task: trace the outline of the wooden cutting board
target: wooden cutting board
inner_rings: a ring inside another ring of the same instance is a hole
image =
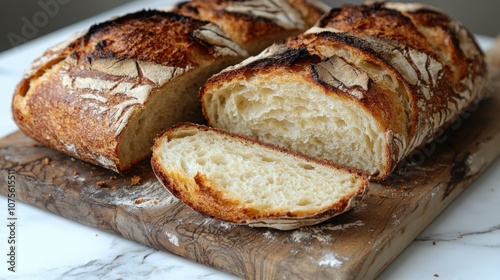
[[[88,164],[42,146],[17,132],[0,140],[0,193],[7,195],[7,178],[9,170],[16,173],[16,196],[19,200],[78,222],[113,233],[163,251],[168,251],[198,262],[250,279],[373,279],[448,205],[476,178],[481,174],[500,153],[500,88],[489,86],[493,97],[463,114],[455,125],[438,137],[436,141],[418,151],[407,164],[398,169],[393,178],[381,184],[371,184],[367,196],[358,207],[321,225],[284,232],[268,229],[258,229],[234,225],[204,217],[186,207],[167,192],[154,177],[148,161],[127,175],[119,175],[104,169]]]

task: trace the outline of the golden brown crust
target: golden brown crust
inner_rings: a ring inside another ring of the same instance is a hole
[[[166,170],[162,165],[158,156],[154,152],[151,162],[155,175],[170,192],[190,207],[203,215],[238,224],[245,224],[256,227],[271,227],[286,230],[319,223],[348,210],[361,201],[368,187],[368,182],[365,176],[353,174],[360,184],[353,188],[357,191],[345,195],[339,202],[315,211],[277,211],[273,212],[247,207],[237,200],[228,197],[208,178],[203,174],[197,173],[194,178],[190,178],[185,174],[175,170]],[[158,150],[163,139],[171,140],[183,136],[183,130],[212,131],[231,139],[270,150],[291,155],[299,159],[303,159],[309,162],[334,169],[339,169],[344,167],[314,158],[269,144],[260,142],[252,138],[234,134],[224,130],[190,123],[180,123],[166,130],[157,137],[153,150]],[[354,170],[345,169],[350,173]]]
[[[133,118],[145,107],[152,96],[160,90],[171,80],[201,66],[206,65],[230,56],[243,58],[246,54],[237,46],[224,38],[213,24],[170,13],[155,11],[141,11],[92,26],[87,33],[63,47],[48,50],[40,59],[36,61],[16,89],[12,105],[14,119],[22,131],[43,144],[84,160],[120,172],[129,169],[135,162],[125,164],[120,161],[118,150],[123,132]]]
[[[230,37],[234,41],[242,46],[252,54],[256,54],[273,42],[286,37],[299,34],[314,24],[326,10],[314,0],[310,1],[304,0],[248,0],[244,1],[226,0],[192,0],[194,1],[184,2],[177,5],[174,11],[180,14],[207,21],[213,22],[222,28]]]
[[[292,6],[296,8],[302,16],[303,20],[305,21],[307,26],[313,26],[321,17],[323,15],[330,10],[329,6],[320,1],[312,0],[288,0]]]
[[[331,27],[345,32],[362,36],[373,36],[398,41],[415,49],[422,50],[432,53],[431,49],[424,37],[418,31],[409,18],[397,11],[392,9],[385,8],[382,3],[369,6],[367,5],[345,5],[339,8],[335,8],[321,18],[317,25],[320,27]]]
[[[385,133],[387,162],[380,174],[371,174],[376,179],[381,179],[389,175],[399,162],[419,146],[431,140],[436,132],[451,124],[456,117],[471,104],[485,97],[482,88],[486,75],[486,68],[483,55],[470,33],[462,26],[445,15],[433,9],[416,4],[386,3],[359,6],[347,5],[337,9],[333,9],[319,20],[317,25],[304,34],[283,40],[265,51],[256,58],[251,58],[211,78],[200,91],[200,99],[205,102],[204,94],[232,79],[243,79],[255,75],[268,75],[264,73],[278,73],[284,69],[311,81],[311,85],[322,85],[326,93],[349,98],[354,102],[361,104],[365,111],[370,113]],[[364,94],[360,96],[361,92],[338,84],[328,85],[319,77],[316,68],[322,65],[330,64],[330,68],[341,60],[342,65],[361,73],[369,67],[380,69],[378,73],[372,72]],[[385,74],[389,75],[391,80],[374,82],[375,78]],[[211,126],[211,120],[203,104],[204,114]],[[398,93],[394,88],[402,88]],[[347,51],[349,57],[343,57]]]

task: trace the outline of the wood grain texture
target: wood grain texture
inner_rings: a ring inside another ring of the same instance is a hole
[[[163,251],[169,251],[189,259],[250,279],[373,279],[448,205],[476,178],[481,174],[500,153],[500,88],[492,85],[486,89],[492,91],[492,97],[461,115],[456,124],[438,136],[437,140],[420,149],[386,182],[371,185],[363,202],[351,211],[319,225],[286,232],[237,226],[204,217],[185,206],[166,191],[154,176],[147,161],[130,173],[120,175],[75,159],[40,145],[18,132],[0,140],[0,193],[7,194],[7,175],[10,170],[16,173],[16,199],[75,221],[113,233]]]

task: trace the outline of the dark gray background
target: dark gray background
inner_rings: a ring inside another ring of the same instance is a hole
[[[20,41],[19,38],[28,41],[39,36],[46,34],[70,24],[107,10],[121,4],[136,0],[43,0],[0,1],[0,52],[14,46]],[[466,25],[473,33],[490,36],[495,36],[500,34],[500,1],[496,0],[421,0],[420,2],[430,4],[440,8],[451,16]],[[359,4],[364,2],[364,0],[355,0],[351,1],[339,0],[322,0],[331,6],[338,6],[346,2]],[[49,12],[55,10],[54,6],[49,6],[48,11],[39,3],[57,3],[57,12]],[[35,26],[30,30],[26,27],[26,20]],[[400,0],[403,2],[416,2],[414,1],[408,1]],[[17,40],[11,39],[15,36]]]

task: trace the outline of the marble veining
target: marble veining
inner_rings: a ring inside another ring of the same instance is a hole
[[[500,248],[500,224],[491,227],[483,230],[475,231],[462,231],[447,233],[440,233],[432,235],[421,236],[415,239],[415,242],[433,242],[433,244],[439,242],[458,242],[463,244],[467,244],[475,246],[483,246],[493,248]]]

